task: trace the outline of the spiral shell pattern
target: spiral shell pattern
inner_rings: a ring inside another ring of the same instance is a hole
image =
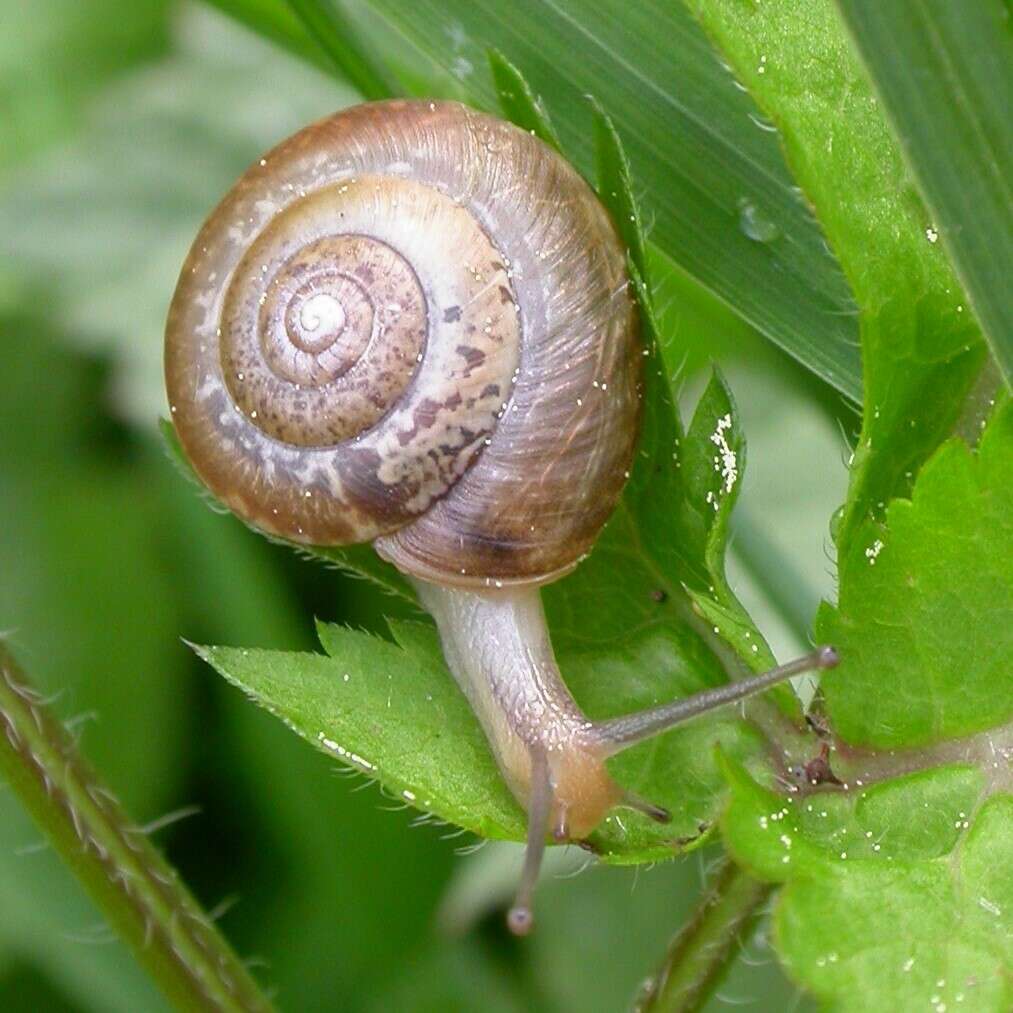
[[[544,581],[568,569],[590,546],[620,493],[637,434],[640,356],[622,246],[607,215],[588,186],[553,150],[511,125],[454,103],[384,102],[355,107],[296,133],[246,172],[209,218],[189,252],[172,304],[166,330],[166,378],[173,423],[199,475],[217,497],[257,529],[303,544],[332,545],[369,541],[404,571],[426,579],[465,585]]]

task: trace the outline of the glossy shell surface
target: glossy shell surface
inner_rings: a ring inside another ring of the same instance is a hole
[[[424,579],[465,586],[545,581],[567,570],[589,549],[620,494],[633,453],[639,416],[640,353],[635,309],[627,283],[624,249],[607,214],[589,187],[558,154],[517,127],[455,103],[394,102],[357,106],[296,133],[250,168],[213,212],[191,248],[173,300],[166,330],[166,377],[171,416],[185,451],[212,492],[253,527],[302,544],[333,545],[370,541],[403,571]]]

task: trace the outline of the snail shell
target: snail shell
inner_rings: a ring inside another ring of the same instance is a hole
[[[380,553],[410,575],[444,584],[543,583],[569,570],[590,547],[619,497],[633,453],[638,425],[641,357],[622,244],[608,215],[584,180],[553,150],[519,128],[455,103],[391,101],[357,106],[299,131],[250,168],[218,205],[195,240],[175,291],[166,331],[166,375],[172,418],[184,449],[210,490],[252,526],[291,541],[322,546],[374,541]]]

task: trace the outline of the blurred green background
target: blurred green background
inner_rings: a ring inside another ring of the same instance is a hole
[[[385,633],[383,613],[394,606],[366,585],[296,558],[209,509],[174,471],[160,447],[155,424],[164,411],[160,331],[179,267],[200,222],[233,180],[259,153],[309,120],[356,101],[355,92],[274,49],[215,11],[190,3],[119,0],[0,0],[0,624],[25,668],[72,726],[85,751],[140,823],[151,823],[158,842],[285,1010],[625,1010],[699,895],[714,848],[650,870],[589,869],[577,848],[554,854],[539,896],[539,931],[523,943],[507,937],[500,916],[520,865],[519,848],[478,844],[446,828],[413,825],[414,814],[336,768],[197,662],[181,640],[313,650],[314,615]],[[782,658],[801,648],[817,599],[833,592],[827,521],[844,496],[847,408],[688,280],[666,308],[666,320],[686,346],[683,393],[691,405],[712,358],[726,370],[739,400],[751,450],[732,561],[734,583]],[[5,789],[0,788],[0,1010],[161,1011],[163,1002]],[[763,922],[711,1005],[779,1011],[809,1007],[773,962]]]

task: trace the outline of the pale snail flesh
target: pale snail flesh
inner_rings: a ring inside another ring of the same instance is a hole
[[[697,713],[747,695],[805,667],[832,663],[828,653],[643,714],[594,723],[585,717],[559,677],[537,588],[569,572],[589,550],[620,496],[634,453],[639,421],[642,353],[623,246],[608,214],[588,185],[558,153],[522,129],[453,102],[390,101],[357,106],[301,130],[249,168],[214,211],[193,243],[172,302],[166,330],[166,380],[172,419],[184,450],[211,492],[254,528],[289,541],[318,546],[368,542],[410,578],[438,625],[447,662],[481,722],[504,777],[529,816],[528,861],[510,926],[524,932],[531,924],[530,897],[547,835],[561,841],[586,836],[615,804],[632,805],[661,820],[666,813],[623,792],[604,770],[606,757]]]

